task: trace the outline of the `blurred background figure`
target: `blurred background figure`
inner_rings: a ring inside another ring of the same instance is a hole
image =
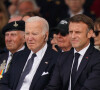
[[[90,7],[91,12],[95,14],[97,18],[100,17],[100,0],[91,0],[93,1],[91,5],[90,3],[91,6]],[[87,0],[87,1],[88,1],[89,0]]]
[[[85,3],[86,0],[65,0],[66,5],[68,5],[68,11],[65,13],[67,14],[66,17],[71,17],[78,14],[84,14],[88,16],[94,20],[95,20],[95,15],[92,14],[83,7]]]
[[[94,44],[96,49],[100,50],[100,18],[97,18],[94,24],[94,35],[93,33],[94,40]]]
[[[69,19],[63,19],[65,20],[61,20],[59,24],[58,23],[57,27],[56,27],[51,30],[55,31],[54,34],[54,36],[56,32],[56,37],[54,37],[54,40],[56,38],[56,44],[53,44],[51,39],[51,44],[52,44],[54,50],[55,50],[54,47],[55,49],[56,47],[56,51],[61,52],[69,51],[71,48],[72,47],[70,42],[69,37],[68,24]]]
[[[8,11],[11,18],[13,15],[15,15],[15,14],[17,10],[17,6],[13,4],[12,4],[8,7]]]
[[[22,17],[22,20],[26,21],[29,17],[36,16],[41,16],[40,13],[32,11],[33,12],[29,12],[25,13]]]
[[[18,11],[20,15],[23,15],[28,12],[33,12],[33,11],[38,13],[39,12],[39,8],[34,0],[20,0],[18,4]]]
[[[18,21],[21,20],[26,21],[29,17],[36,16],[42,16],[38,13],[34,12],[28,12],[23,15],[16,15],[10,18],[9,23],[14,21]]]
[[[11,17],[8,22],[9,23],[14,21],[18,21],[22,19],[22,16],[18,15]]]
[[[6,8],[3,3],[0,2],[0,53],[3,53],[4,52],[5,44],[4,37],[2,33],[2,28],[7,24],[8,20],[8,15],[6,9]]]
[[[19,0],[9,0],[10,4],[8,7],[9,16],[11,17],[17,14],[17,12],[18,4]]]

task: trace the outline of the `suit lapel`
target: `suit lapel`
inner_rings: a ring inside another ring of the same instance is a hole
[[[72,64],[74,55],[74,50],[72,49],[70,54],[66,57],[67,61],[65,64],[66,67],[64,67],[65,70],[63,71],[67,71],[66,72],[64,76],[64,80],[65,84],[68,83],[69,83],[70,76]],[[69,58],[68,59],[68,57],[69,57]],[[66,77],[67,77],[67,78],[66,79]]]
[[[15,80],[16,82],[14,84],[15,88],[18,82],[24,67],[30,53],[30,50],[24,50],[22,51],[21,51],[15,54],[18,54],[13,58],[13,59],[14,65],[13,63],[14,66],[12,67],[16,67],[18,68],[14,68],[14,73],[16,70],[15,76],[16,76]],[[18,58],[15,57],[19,57],[20,58]],[[15,58],[16,58],[15,60],[14,58]]]
[[[78,79],[83,70],[86,66],[87,65],[89,60],[90,60],[92,51],[93,51],[93,48],[91,44],[90,46],[83,57],[83,58],[80,64],[79,68],[77,72],[77,77],[76,75],[75,84]]]
[[[32,89],[36,84],[38,80],[41,76],[43,72],[46,72],[46,68],[48,67],[49,63],[51,57],[49,56],[51,55],[50,52],[51,51],[50,48],[47,48],[47,50],[42,60],[41,61],[41,62],[35,74],[31,84],[30,89]],[[48,63],[48,64],[47,65],[47,63]]]

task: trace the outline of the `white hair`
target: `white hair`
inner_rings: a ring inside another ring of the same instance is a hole
[[[35,0],[19,0],[18,4],[25,2],[31,2],[33,5],[35,10],[37,10],[39,7],[36,2]]]
[[[43,18],[38,16],[35,16],[31,17],[25,21],[25,23],[30,22],[40,22],[44,25],[42,25],[44,33],[45,34],[47,32],[49,32],[49,25],[47,21],[48,20],[46,20]]]

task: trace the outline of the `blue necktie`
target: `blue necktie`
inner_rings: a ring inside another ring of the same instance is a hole
[[[36,54],[33,54],[31,58],[29,59],[25,68],[24,71],[23,71],[18,83],[17,88],[16,90],[20,90],[21,87],[27,74],[29,73],[32,67],[34,60],[34,59],[36,56]]]
[[[80,55],[79,53],[75,53],[75,58],[72,70],[71,77],[71,90],[73,90],[74,85],[76,76],[77,71],[78,59]]]

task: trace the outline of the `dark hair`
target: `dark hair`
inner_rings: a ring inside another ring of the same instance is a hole
[[[70,22],[77,22],[77,23],[81,22],[85,23],[88,27],[89,30],[92,30],[90,29],[94,30],[94,25],[93,20],[89,17],[83,14],[79,14],[77,15],[76,15],[70,18],[69,23],[70,25]]]
[[[100,17],[96,19],[94,24],[97,30],[97,26],[99,26],[100,28]]]

